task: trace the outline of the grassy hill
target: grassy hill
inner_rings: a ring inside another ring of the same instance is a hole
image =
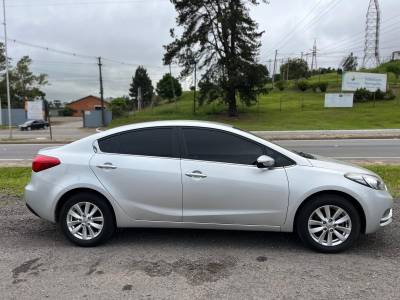
[[[302,130],[321,129],[325,130],[334,129],[365,129],[400,128],[400,99],[398,81],[394,74],[389,74],[390,87],[395,90],[397,96],[395,100],[364,103],[356,103],[353,108],[324,108],[324,94],[310,91],[300,92],[294,86],[294,82],[289,82],[289,87],[283,91],[275,90],[268,94],[260,96],[258,104],[248,107],[239,102],[239,117],[231,118],[227,116],[225,104],[216,102],[196,108],[197,112],[193,115],[193,92],[185,92],[178,100],[176,104],[164,102],[153,108],[148,108],[138,113],[113,120],[111,127],[133,123],[157,120],[168,120],[177,119],[214,121],[226,123],[248,130]],[[336,73],[329,73],[318,76],[314,76],[309,79],[310,82],[323,81],[329,82],[328,92],[340,91],[341,79]]]

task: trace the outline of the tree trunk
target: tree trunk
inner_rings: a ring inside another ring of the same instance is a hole
[[[236,96],[235,89],[231,87],[227,94],[228,107],[228,111],[229,117],[236,117],[237,115],[237,111]]]

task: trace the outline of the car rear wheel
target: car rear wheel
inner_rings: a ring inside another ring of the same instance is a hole
[[[296,221],[297,232],[303,242],[312,248],[320,252],[331,253],[339,252],[348,249],[352,245],[359,235],[361,227],[360,217],[355,207],[346,199],[340,195],[330,194],[324,194],[316,197],[309,201],[300,211]]]
[[[60,224],[63,231],[67,238],[74,243],[80,246],[89,247],[98,245],[105,242],[111,237],[115,230],[115,226],[112,211],[102,198],[95,194],[89,193],[82,193],[71,196],[62,207],[60,215]]]

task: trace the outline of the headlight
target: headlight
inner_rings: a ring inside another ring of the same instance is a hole
[[[344,175],[346,178],[366,186],[372,188],[376,190],[387,190],[386,186],[383,181],[383,180],[378,177],[372,175],[353,173],[348,173]]]

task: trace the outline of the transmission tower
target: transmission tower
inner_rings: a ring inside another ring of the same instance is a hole
[[[363,64],[363,68],[370,67],[377,67],[380,63],[379,46],[380,32],[380,28],[381,14],[378,0],[370,0],[366,17],[365,42]]]
[[[311,70],[317,69],[317,43],[315,39],[314,42],[314,43],[312,51],[312,57]]]

